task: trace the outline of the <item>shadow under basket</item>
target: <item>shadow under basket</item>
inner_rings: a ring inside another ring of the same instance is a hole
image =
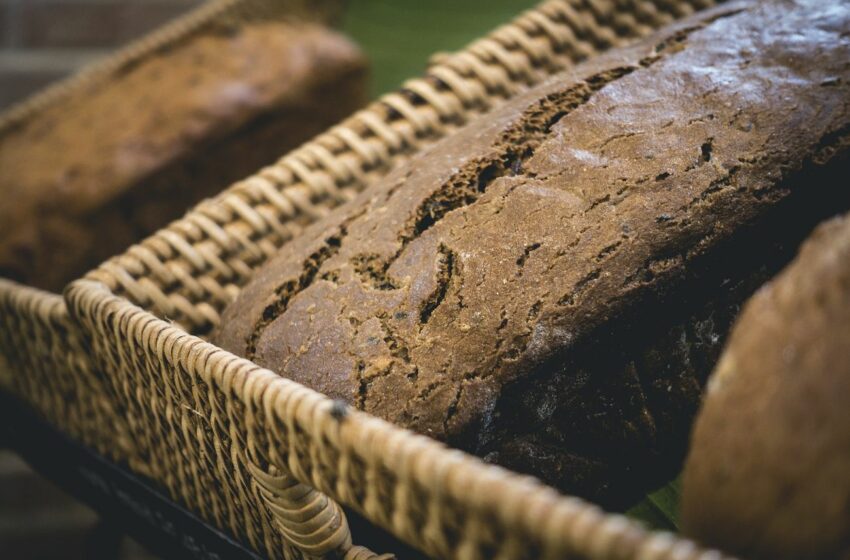
[[[341,503],[430,556],[472,558],[715,559],[724,557],[671,534],[649,532],[623,516],[607,514],[580,499],[561,496],[553,489],[352,409],[211,345],[202,339],[218,322],[221,314],[258,267],[304,228],[433,142],[574,62],[648,32],[714,2],[710,0],[549,0],[456,54],[435,56],[425,76],[407,83],[285,157],[234,186],[70,286],[65,294],[71,319],[63,306],[33,303],[42,293],[0,296],[3,315],[39,312],[6,322],[21,331],[2,337],[11,378],[30,374],[46,378],[12,382],[22,392],[60,384],[48,377],[64,378],[87,407],[97,404],[98,422],[66,428],[98,449],[111,447],[117,438],[97,431],[120,423],[125,449],[115,456],[166,489],[177,501],[270,558],[335,557],[372,558],[375,554],[354,544]],[[69,368],[66,353],[60,370],[30,362],[60,362],[58,346],[73,340],[81,367]],[[11,346],[32,339],[34,353]],[[4,282],[0,288],[7,293],[20,288]],[[82,388],[93,385],[95,399]]]

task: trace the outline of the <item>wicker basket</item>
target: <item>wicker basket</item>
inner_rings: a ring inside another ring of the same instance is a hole
[[[25,400],[56,426],[110,458],[123,461],[132,461],[132,449],[122,417],[113,408],[105,394],[103,384],[92,372],[89,354],[73,328],[61,296],[0,279],[0,385]],[[250,21],[296,19],[332,23],[339,15],[345,0],[212,0],[69,78],[61,81],[5,111],[0,117],[0,136],[14,133],[15,129],[49,106],[61,103],[77,90],[105,85],[124,69],[197,35],[217,32],[223,27]],[[140,464],[136,467],[144,471],[144,465]]]
[[[347,505],[408,543],[435,557],[712,559],[723,557],[667,533],[649,533],[622,516],[608,515],[579,499],[562,497],[550,488],[356,411],[204,342],[202,338],[219,320],[219,315],[259,265],[302,229],[418,151],[557,70],[591,54],[638,35],[714,2],[710,0],[550,0],[458,54],[439,56],[424,78],[413,80],[287,156],[194,209],[188,215],[71,285],[65,296],[92,352],[111,407],[127,422],[139,468],[187,506],[270,557],[328,556],[366,559],[372,552],[352,545],[345,518],[336,503]]]

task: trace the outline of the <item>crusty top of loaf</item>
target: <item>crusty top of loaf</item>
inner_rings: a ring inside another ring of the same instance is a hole
[[[565,72],[467,127],[395,172],[282,249],[229,306],[213,339],[224,347],[309,386],[395,422],[455,443],[486,426],[504,383],[542,370],[576,349],[586,335],[615,317],[629,303],[672,282],[683,268],[796,187],[785,180],[804,165],[821,165],[843,149],[850,119],[850,5],[792,0],[766,3],[735,2],[689,18],[632,47],[617,50]]]
[[[25,269],[26,252],[39,249],[40,226],[60,218],[66,228],[73,228],[72,219],[81,219],[138,186],[169,165],[195,153],[261,115],[286,106],[302,107],[317,88],[342,74],[362,71],[366,63],[356,46],[339,33],[314,25],[269,22],[248,24],[217,33],[194,36],[166,50],[154,54],[115,75],[108,83],[98,82],[73,92],[68,98],[37,113],[0,136],[0,268]]]

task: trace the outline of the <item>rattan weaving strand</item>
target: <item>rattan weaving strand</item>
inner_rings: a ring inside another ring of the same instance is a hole
[[[62,297],[6,280],[0,278],[0,348],[7,370],[0,378],[3,385],[18,395],[55,425],[107,457],[117,461],[130,461],[132,447],[123,416],[114,406],[120,400],[107,394],[110,387],[94,374],[87,350],[75,324],[70,320]],[[134,464],[137,469],[144,470],[144,464]]]

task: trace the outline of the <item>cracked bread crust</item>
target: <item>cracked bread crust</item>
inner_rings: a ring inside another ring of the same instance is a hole
[[[617,50],[559,75],[442,142],[307,231],[264,266],[225,313],[214,342],[261,365],[368,412],[545,479],[570,492],[615,505],[626,502],[621,488],[648,485],[645,473],[683,439],[707,369],[739,302],[782,254],[767,237],[794,238],[773,213],[788,200],[830,201],[837,179],[821,169],[834,169],[850,134],[850,8],[801,0],[770,3],[737,2],[691,17],[630,48]],[[683,332],[705,365],[686,355],[675,358],[690,368],[670,372],[660,366]],[[614,334],[640,334],[641,348]],[[639,379],[633,363],[643,359],[646,379]],[[732,250],[747,229],[753,239]],[[637,469],[623,455],[638,452]],[[702,296],[721,296],[715,305]]]

